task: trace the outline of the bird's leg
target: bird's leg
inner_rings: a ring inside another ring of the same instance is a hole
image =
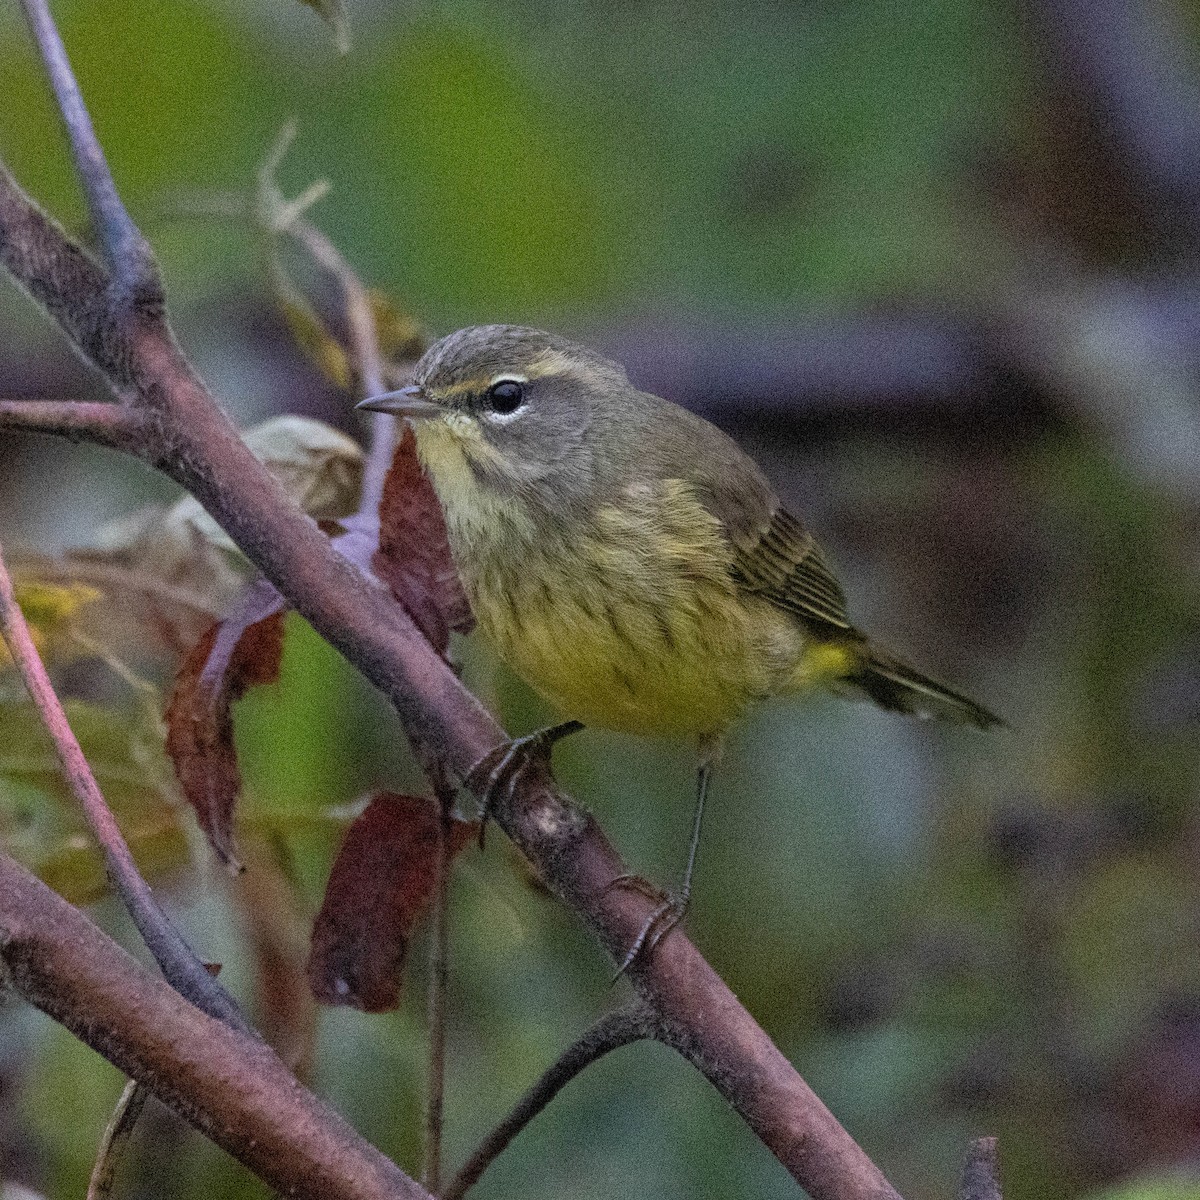
[[[471,768],[464,780],[465,786],[478,793],[480,814],[479,845],[483,847],[487,824],[491,820],[502,794],[506,803],[510,802],[523,775],[534,762],[548,762],[552,747],[559,740],[583,729],[583,724],[576,720],[570,720],[503,743],[490,751]]]
[[[615,976],[614,981],[627,971],[640,955],[652,953],[655,948],[685,917],[690,899],[692,880],[700,841],[703,815],[712,769],[712,759],[707,757],[699,765],[691,836],[683,881],[678,893],[664,894],[639,876],[631,875],[618,876],[602,889],[606,891],[617,886],[627,887],[660,902],[643,924],[625,956]]]

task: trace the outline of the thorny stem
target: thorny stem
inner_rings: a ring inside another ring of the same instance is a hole
[[[657,1024],[653,1015],[640,1001],[636,1000],[605,1015],[571,1045],[522,1097],[505,1118],[490,1132],[442,1194],[442,1200],[460,1200],[515,1138],[555,1097],[563,1087],[588,1067],[613,1050],[640,1040],[655,1037]]]
[[[82,181],[89,209],[122,301],[135,303],[141,311],[161,313],[165,299],[151,248],[128,214],[116,187],[46,0],[22,0],[23,9],[40,52],[68,134],[76,168]]]
[[[80,804],[105,857],[107,873],[168,982],[195,1006],[247,1034],[250,1028],[228,993],[214,980],[162,910],[138,868],[115,819],[103,797],[48,676],[19,605],[0,547],[0,633],[53,742],[68,785]]]

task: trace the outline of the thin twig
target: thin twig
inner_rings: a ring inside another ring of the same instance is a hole
[[[447,1037],[447,999],[449,960],[449,884],[452,853],[452,833],[454,789],[448,786],[437,786],[435,791],[439,808],[439,838],[430,948],[430,970],[427,1005],[429,1032],[427,1098],[423,1174],[422,1183],[436,1195],[440,1188],[444,1110],[446,1041]]]
[[[981,1137],[973,1140],[969,1143],[962,1176],[962,1181],[957,1200],[1003,1200],[998,1180],[997,1163],[997,1139],[993,1137]]]
[[[150,1094],[143,1085],[132,1079],[126,1085],[103,1135],[89,1183],[85,1200],[107,1200],[111,1197],[116,1171],[123,1157],[137,1121]]]
[[[229,994],[215,981],[164,913],[138,868],[115,819],[103,797],[43,665],[19,606],[0,546],[0,633],[53,742],[67,781],[104,853],[107,873],[168,982],[197,1007],[247,1033],[249,1027]]]
[[[329,183],[318,179],[290,202],[285,199],[275,176],[296,136],[296,124],[291,121],[286,123],[259,170],[257,203],[254,208],[259,221],[271,234],[286,234],[299,244],[317,264],[333,277],[342,293],[361,398],[377,395],[385,390],[376,319],[368,290],[330,238],[303,215],[328,192]],[[395,443],[396,421],[386,414],[371,413],[371,437],[364,473],[359,516],[375,521]],[[290,284],[280,265],[278,272],[285,289]]]
[[[360,373],[363,395],[376,395],[384,389],[382,366],[375,319],[367,289],[327,235],[309,221],[297,218],[288,224],[284,230],[306,249],[313,259],[332,275],[342,289],[355,361]]]
[[[323,232],[306,220],[297,219],[286,229],[337,281],[343,293],[352,347],[363,398],[378,395],[385,390],[375,317],[367,289],[333,243]],[[370,425],[370,443],[364,467],[361,513],[377,513],[385,479],[391,464],[396,436],[396,418],[383,413],[372,413]]]
[[[552,1101],[562,1088],[589,1066],[615,1049],[655,1035],[656,1023],[654,1016],[640,1001],[634,1001],[605,1015],[572,1044],[523,1096],[509,1113],[487,1136],[442,1194],[442,1200],[460,1200],[523,1129]]]
[[[165,299],[152,249],[128,214],[116,187],[70,64],[61,38],[49,10],[47,0],[22,0],[22,5],[40,52],[68,134],[76,168],[82,181],[91,216],[122,298],[135,303],[142,313],[161,312]]]
[[[140,437],[144,436],[146,423],[142,414],[123,405],[99,402],[78,402],[58,400],[0,400],[0,428],[52,433],[74,441],[88,441],[128,451]]]

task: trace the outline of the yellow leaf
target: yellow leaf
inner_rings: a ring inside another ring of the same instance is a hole
[[[425,330],[412,314],[402,309],[381,289],[369,289],[368,296],[373,318],[375,322],[380,355],[386,360],[404,362],[418,360],[429,344],[429,338]]]
[[[95,588],[77,582],[57,583],[36,579],[23,579],[18,577],[13,583],[17,601],[28,624],[33,642],[42,656],[61,659],[65,650],[69,655],[76,652],[73,642],[74,619],[82,608],[102,598],[102,593]],[[6,646],[0,640],[0,668],[10,665],[11,659]]]
[[[300,348],[329,380],[341,389],[349,389],[352,382],[352,369],[347,355],[343,348],[308,307],[284,299],[281,303],[285,319],[295,341]]]

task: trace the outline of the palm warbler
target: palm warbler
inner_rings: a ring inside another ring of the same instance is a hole
[[[479,625],[507,663],[570,721],[501,748],[485,762],[490,774],[487,796],[557,738],[589,724],[625,732],[695,738],[701,755],[692,833],[683,884],[678,895],[664,898],[626,956],[626,966],[679,923],[689,895],[709,774],[723,733],[754,701],[819,685],[862,695],[886,709],[989,727],[1000,721],[985,708],[917,671],[854,628],[847,616],[843,591],[809,531],[782,506],[758,466],[726,435],[698,416],[631,385],[621,366],[563,338],[530,328],[491,324],[459,330],[431,346],[416,368],[414,385],[363,402],[360,407],[413,419],[419,454],[442,504],[452,552]]]

